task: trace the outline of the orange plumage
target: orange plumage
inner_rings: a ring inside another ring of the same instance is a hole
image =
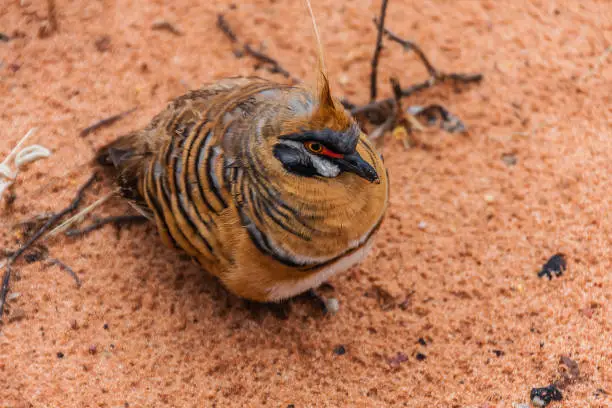
[[[144,129],[119,138],[99,152],[99,162],[113,167],[124,195],[132,199],[154,218],[163,241],[167,244],[180,248],[198,260],[205,270],[219,277],[227,288],[242,297],[259,301],[274,301],[293,296],[316,286],[335,273],[346,269],[364,257],[383,218],[388,202],[388,179],[381,157],[350,115],[331,94],[321,59],[321,79],[315,92],[301,86],[289,86],[257,78],[235,78],[223,80],[177,98]]]

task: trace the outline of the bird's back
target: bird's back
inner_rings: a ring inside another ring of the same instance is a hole
[[[231,161],[236,160],[239,149],[248,149],[248,128],[243,132],[228,132],[229,127],[251,122],[248,118],[256,115],[264,106],[255,102],[257,94],[270,90],[274,92],[289,92],[289,87],[257,78],[229,78],[188,93],[174,100],[143,129],[124,136],[101,149],[97,159],[100,163],[113,165],[117,171],[118,179],[124,195],[134,200],[154,217],[164,243],[170,246],[178,247],[207,264],[226,260],[217,235],[217,218],[233,204],[230,179],[233,175]]]

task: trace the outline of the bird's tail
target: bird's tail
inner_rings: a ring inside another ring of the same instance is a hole
[[[137,202],[141,202],[142,198],[138,188],[140,178],[142,174],[145,163],[143,162],[149,155],[142,152],[139,146],[140,136],[138,132],[134,132],[120,137],[99,149],[96,154],[95,160],[96,164],[102,166],[107,174],[116,181],[121,189],[121,193],[124,197]]]

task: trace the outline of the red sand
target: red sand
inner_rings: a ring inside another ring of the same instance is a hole
[[[321,317],[308,303],[298,302],[287,322],[266,313],[254,314],[191,263],[163,246],[152,227],[138,226],[116,233],[109,226],[84,238],[47,240],[51,255],[71,266],[84,283],[80,290],[59,267],[20,261],[16,266],[20,279],[13,281],[6,322],[0,329],[0,407],[89,407],[310,406],[507,407],[529,400],[529,391],[561,377],[560,356],[569,355],[580,367],[581,377],[563,390],[564,399],[551,407],[612,407],[612,272],[612,158],[612,55],[612,8],[609,1],[390,1],[388,27],[420,44],[440,70],[485,73],[485,82],[458,93],[442,86],[406,101],[410,104],[442,103],[468,123],[470,134],[461,136],[432,131],[419,135],[429,148],[405,150],[389,135],[383,148],[392,181],[392,201],[376,249],[362,265],[332,280],[341,309],[336,316]],[[252,74],[253,59],[233,57],[231,45],[215,26],[216,13],[224,11],[240,37],[260,43],[296,76],[311,80],[315,54],[310,24],[299,0],[258,1],[229,10],[229,2],[147,1],[56,1],[59,31],[44,39],[36,37],[46,15],[45,1],[5,1],[0,10],[0,31],[19,37],[0,45],[0,155],[2,159],[29,128],[40,127],[33,140],[54,150],[52,157],[32,165],[19,176],[14,204],[0,211],[2,246],[14,249],[18,243],[12,225],[33,215],[63,208],[89,173],[94,148],[144,124],[172,98],[204,82],[230,75]],[[378,12],[379,2],[313,0],[324,42],[328,68],[336,95],[367,102],[369,67],[376,33],[370,19]],[[380,70],[382,94],[389,97],[388,77],[396,75],[407,85],[425,78],[423,66],[392,43],[386,45]],[[535,277],[540,266],[555,252],[567,253],[569,270],[551,281]],[[139,106],[130,117],[83,139],[77,133],[96,120]],[[184,36],[150,29],[159,18],[175,23]],[[129,208],[115,199],[97,213],[120,214]],[[98,52],[95,42],[108,34],[110,49]],[[103,185],[87,197],[88,204],[111,189]],[[508,167],[500,157],[509,153],[516,155],[517,165]],[[337,345],[345,345],[345,355],[333,354]],[[276,78],[263,69],[259,75]]]

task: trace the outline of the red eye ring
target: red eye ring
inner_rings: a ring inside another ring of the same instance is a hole
[[[330,150],[320,143],[315,141],[308,141],[303,144],[308,150],[316,154],[322,155],[333,158],[343,158],[344,155],[334,152]]]

